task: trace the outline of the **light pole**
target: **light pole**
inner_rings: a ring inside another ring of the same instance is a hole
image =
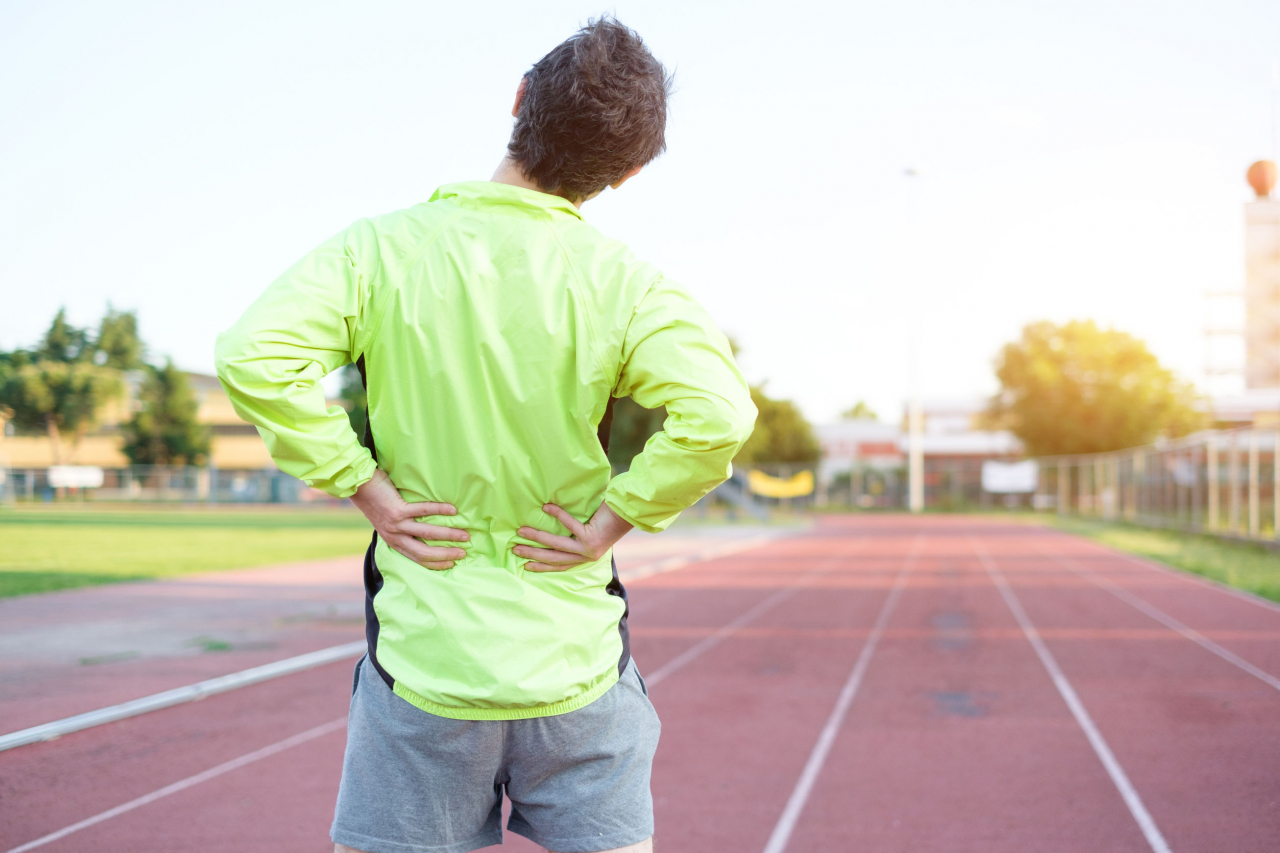
[[[918,323],[912,318],[908,331],[909,365],[908,444],[908,464],[909,508],[912,513],[921,513],[924,508],[923,416],[919,390],[919,346]],[[912,185],[909,204],[909,229],[914,230],[917,224],[918,193],[914,186],[923,172],[919,167],[909,167],[903,171]],[[917,302],[918,290],[918,269],[908,284],[908,312],[912,311],[911,305]]]

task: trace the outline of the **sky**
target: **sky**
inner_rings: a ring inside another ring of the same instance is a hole
[[[424,202],[441,183],[488,178],[505,150],[514,91],[524,70],[591,16],[608,11],[636,30],[676,76],[664,155],[625,186],[586,203],[586,219],[689,287],[739,345],[745,374],[822,423],[860,399],[896,418],[915,376],[925,398],[969,398],[994,393],[993,359],[1028,321],[1089,319],[1142,337],[1163,362],[1204,389],[1206,292],[1238,289],[1242,282],[1244,171],[1255,159],[1273,156],[1273,67],[1280,58],[1280,2],[851,2],[387,3],[0,2],[0,349],[34,344],[61,305],[78,325],[95,324],[108,305],[137,312],[151,355],[211,373],[213,341],[273,279],[314,246],[356,220]]]

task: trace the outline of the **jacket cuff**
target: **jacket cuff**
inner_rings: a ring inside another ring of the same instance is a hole
[[[630,497],[619,489],[615,489],[611,486],[607,489],[604,501],[615,514],[635,527],[647,533],[657,533],[667,528],[679,515],[678,510],[664,517],[655,517],[656,513],[645,513],[637,512],[631,505]]]
[[[372,479],[377,467],[368,450],[361,447],[359,456],[334,476],[329,483],[318,486],[335,498],[347,498],[354,494],[360,486]]]

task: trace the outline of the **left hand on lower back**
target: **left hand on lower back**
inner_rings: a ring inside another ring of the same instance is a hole
[[[570,532],[571,536],[561,536],[530,527],[520,527],[519,535],[545,547],[518,544],[512,547],[516,556],[530,560],[523,566],[526,570],[536,572],[560,572],[599,560],[605,556],[613,545],[632,529],[632,525],[613,512],[603,501],[599,508],[588,522],[584,524],[560,507],[552,504],[543,505],[543,511],[559,520]]]

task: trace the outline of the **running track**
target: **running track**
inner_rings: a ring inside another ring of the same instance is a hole
[[[1280,851],[1280,609],[1055,532],[986,518],[866,516],[826,521],[803,535],[633,583],[633,648],[664,724],[653,782],[660,853],[860,851],[1166,851]],[[69,851],[325,851],[340,763],[351,666],[340,663],[0,754],[0,852],[12,849],[175,784],[181,789],[34,849]],[[509,835],[507,850],[534,851],[525,840]]]

